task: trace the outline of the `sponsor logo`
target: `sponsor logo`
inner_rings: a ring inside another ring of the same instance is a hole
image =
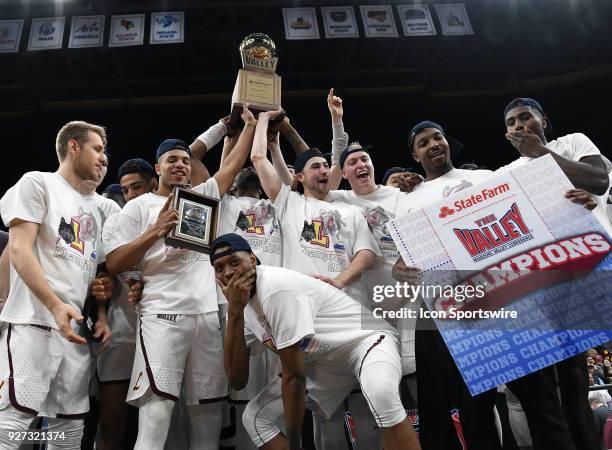
[[[531,233],[524,220],[517,204],[515,202],[508,211],[498,220],[494,214],[481,218],[475,221],[477,228],[453,228],[454,233],[468,253],[476,262],[524,242],[533,238]]]
[[[135,384],[133,388],[133,391],[136,391],[140,389],[140,387],[139,383],[141,378],[143,374],[142,370],[139,374]]]
[[[504,183],[494,187],[482,189],[480,193],[471,195],[470,197],[465,198],[455,201],[452,207],[446,206],[442,206],[440,209],[439,218],[445,218],[451,215],[455,212],[459,212],[473,207],[479,204],[509,191],[510,187],[508,183]]]

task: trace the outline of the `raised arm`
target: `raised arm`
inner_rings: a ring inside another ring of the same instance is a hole
[[[259,115],[251,152],[251,161],[259,177],[263,190],[273,203],[281,189],[281,180],[273,166],[267,157],[268,142],[267,137],[268,124],[271,117],[281,112],[279,111],[262,112]]]
[[[294,177],[287,166],[281,151],[280,144],[279,134],[277,131],[272,139],[273,140],[268,139],[268,147],[270,151],[271,156],[273,165],[280,179],[283,184],[291,186],[294,180]]]
[[[227,134],[232,131],[228,128],[229,116],[222,119],[210,127],[204,132],[198,136],[190,146],[192,154],[192,160],[191,183],[193,186],[200,184],[210,178],[210,173],[202,161],[205,154],[221,140]]]
[[[39,261],[34,253],[33,249],[38,233],[39,224],[15,219],[10,223],[8,248],[10,260],[18,275],[38,299],[52,314],[62,336],[71,342],[85,344],[86,340],[72,331],[71,320],[81,321],[84,317],[70,305],[62,301],[52,290],[46,278]]]
[[[236,176],[245,163],[247,157],[253,141],[254,132],[257,122],[247,105],[243,105],[243,109],[241,117],[245,124],[236,144],[232,150],[225,159],[217,172],[213,177],[216,179],[218,186],[220,195],[223,196],[233,183]]]
[[[291,124],[288,118],[284,118],[277,130],[287,139],[294,151],[296,156],[300,154],[309,149],[308,145],[302,138],[297,131]]]
[[[220,167],[222,166],[226,158],[236,145],[238,141],[238,139],[240,135],[237,133],[230,136],[226,136],[224,140],[224,143],[220,161]]]
[[[343,120],[343,102],[341,98],[334,95],[334,89],[331,88],[327,98],[327,105],[331,115],[332,131],[333,135],[332,140],[332,165],[330,169],[330,190],[334,190],[338,188],[342,179],[341,169],[339,163],[340,154],[348,145],[349,135],[344,131]]]

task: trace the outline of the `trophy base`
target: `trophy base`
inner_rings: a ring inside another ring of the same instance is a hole
[[[281,77],[273,73],[244,69],[240,69],[238,75],[232,97],[232,107],[230,117],[230,124],[233,125],[240,121],[240,114],[242,111],[242,106],[248,102],[249,108],[255,115],[263,111],[269,111],[276,110],[280,108]]]

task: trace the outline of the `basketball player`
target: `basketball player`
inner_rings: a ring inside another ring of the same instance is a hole
[[[381,431],[383,446],[389,449],[420,449],[419,443],[400,401],[398,387],[401,374],[401,366],[395,330],[384,321],[373,318],[370,311],[331,285],[288,269],[257,265],[258,261],[245,240],[236,234],[226,234],[216,239],[211,248],[211,259],[217,279],[229,303],[228,327],[225,346],[225,367],[232,385],[236,387],[245,386],[249,375],[247,345],[251,340],[256,339],[279,354],[282,365],[282,377],[272,381],[253,401],[263,406],[258,415],[249,418],[255,422],[248,428],[254,431],[251,436],[255,443],[263,449],[301,449],[300,436],[305,406],[315,409],[327,417],[337,409],[355,382],[359,383]],[[271,404],[278,408],[280,398],[286,429],[285,437],[270,419],[278,415],[278,411],[267,411]]]
[[[84,417],[89,408],[88,391],[90,352],[74,321],[82,321],[82,310],[102,252],[101,235],[103,219],[119,209],[115,203],[92,192],[90,184],[100,182],[107,160],[105,152],[106,134],[102,127],[77,121],[67,123],[59,132],[55,143],[60,166],[56,173],[29,172],[5,194],[0,203],[0,212],[10,234],[9,247],[11,266],[10,291],[0,319],[9,324],[2,332],[0,355],[0,431],[0,448],[18,448],[20,443],[8,434],[17,431],[26,431],[30,423],[39,414],[49,417],[49,431],[58,432],[47,448],[80,448]]]
[[[185,389],[185,400],[190,421],[190,448],[217,448],[222,419],[222,401],[227,397],[227,381],[222,364],[222,347],[214,276],[206,255],[193,251],[173,248],[165,245],[163,239],[178,222],[178,211],[170,206],[172,187],[187,185],[191,172],[191,151],[184,142],[169,138],[158,147],[156,171],[159,176],[159,186],[156,193],[145,194],[129,202],[121,212],[114,228],[115,237],[108,242],[108,268],[111,273],[120,273],[136,266],[142,274],[144,285],[142,299],[138,305],[137,347],[127,401],[139,407],[139,429],[136,449],[164,448],[172,411],[183,382]],[[246,106],[241,114],[245,125],[236,148],[231,152],[218,172],[204,183],[192,188],[195,192],[217,198],[226,192],[243,164],[250,148],[256,121]]]

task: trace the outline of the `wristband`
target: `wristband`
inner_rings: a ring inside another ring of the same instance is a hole
[[[207,150],[209,150],[217,144],[224,137],[227,132],[227,128],[224,123],[219,122],[212,126],[198,137],[197,136],[197,140],[201,141],[205,145]]]

